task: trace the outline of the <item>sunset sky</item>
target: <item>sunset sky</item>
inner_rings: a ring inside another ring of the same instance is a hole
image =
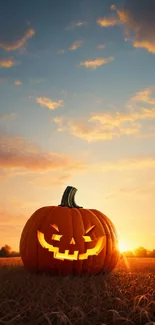
[[[0,11],[0,182],[0,247],[6,244],[10,245],[14,250],[18,250],[21,232],[27,220],[34,211],[42,206],[59,204],[64,190],[68,184],[77,188],[76,203],[86,208],[95,208],[106,214],[115,224],[121,241],[126,249],[132,249],[141,246],[151,249],[155,248],[155,0],[147,0],[106,1],[100,0],[40,0],[34,1],[2,0]]]

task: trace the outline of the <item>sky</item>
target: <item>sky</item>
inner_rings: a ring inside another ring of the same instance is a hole
[[[106,0],[50,0],[24,1],[21,5],[21,0],[2,0],[0,14],[0,185],[0,247],[6,244],[10,245],[14,250],[18,250],[21,232],[26,222],[33,212],[43,206],[52,205],[59,205],[65,188],[69,185],[77,188],[76,199],[77,204],[86,208],[94,208],[100,210],[110,218],[117,229],[121,245],[128,251],[142,245],[150,250],[155,248],[155,92],[155,0]]]

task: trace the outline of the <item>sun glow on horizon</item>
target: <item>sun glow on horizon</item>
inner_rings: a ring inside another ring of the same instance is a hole
[[[120,239],[118,245],[120,252],[122,253],[126,251],[131,250],[131,248],[130,250],[128,245],[124,240]]]

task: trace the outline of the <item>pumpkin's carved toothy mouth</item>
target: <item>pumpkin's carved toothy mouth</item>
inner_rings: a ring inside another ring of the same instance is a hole
[[[53,256],[55,259],[64,260],[84,260],[88,258],[90,256],[98,255],[102,250],[105,245],[106,237],[104,236],[102,236],[96,240],[92,240],[92,244],[94,241],[94,247],[89,249],[89,248],[87,249],[85,253],[79,253],[79,251],[75,250],[74,253],[70,254],[69,251],[70,250],[65,250],[65,252],[63,253],[59,252],[59,247],[55,247],[47,242],[45,239],[44,234],[38,230],[37,233],[37,237],[40,244],[43,248],[48,249],[49,252],[53,252]]]

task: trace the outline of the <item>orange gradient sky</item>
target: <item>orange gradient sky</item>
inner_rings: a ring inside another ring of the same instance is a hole
[[[106,214],[113,222],[119,234],[121,250],[131,250],[143,245],[147,249],[155,249],[155,96],[155,1],[119,0],[114,3],[109,0],[105,3],[101,0],[86,0],[72,1],[46,0],[33,3],[29,0],[25,1],[25,6],[21,7],[20,1],[8,0],[2,7],[0,14],[0,207],[0,247],[6,244],[18,251],[21,232],[27,220],[34,211],[42,206],[59,204],[64,190],[68,184],[77,188],[76,203],[86,208],[95,208]]]

